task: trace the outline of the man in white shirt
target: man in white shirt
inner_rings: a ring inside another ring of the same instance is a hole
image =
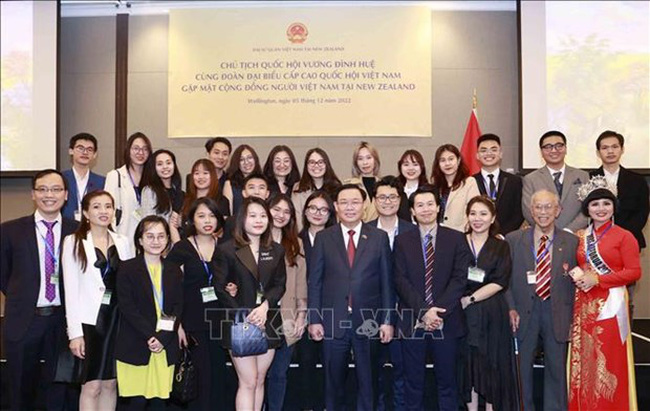
[[[76,223],[63,217],[60,212],[68,194],[65,180],[59,171],[48,169],[37,173],[32,182],[32,198],[37,208],[35,213],[0,225],[0,289],[6,297],[6,308],[3,335],[11,398],[11,410],[35,409],[34,402],[40,382],[46,389],[45,409],[63,409],[65,386],[53,383],[59,344],[65,331],[60,266],[60,246],[64,237],[74,232]],[[44,359],[44,370],[39,365],[40,359]]]
[[[72,165],[71,169],[63,171],[63,176],[66,180],[69,191],[68,199],[62,210],[62,214],[66,218],[80,221],[81,217],[81,202],[86,193],[104,189],[105,177],[92,172],[91,167],[97,156],[98,145],[97,140],[92,134],[86,133],[79,133],[71,137],[69,144],[69,153]]]
[[[587,227],[587,218],[581,213],[581,202],[577,196],[577,189],[590,179],[585,171],[571,167],[565,164],[565,158],[567,151],[567,140],[565,135],[559,131],[552,130],[545,133],[540,137],[539,144],[542,156],[546,165],[526,175],[523,180],[522,207],[523,215],[530,225],[534,225],[534,221],[530,210],[531,198],[534,193],[541,190],[546,190],[559,195],[561,212],[556,221],[556,227],[573,232]]]

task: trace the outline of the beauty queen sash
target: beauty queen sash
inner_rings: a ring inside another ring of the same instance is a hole
[[[625,286],[609,288],[608,292],[608,296],[604,305],[602,308],[597,320],[602,321],[616,316],[621,342],[624,343],[630,332],[627,306],[625,300]],[[613,225],[612,223],[599,238],[596,238],[593,225],[591,226],[586,235],[585,242],[585,254],[589,263],[600,276],[606,275],[612,272],[611,268],[604,261],[598,249],[598,242]]]

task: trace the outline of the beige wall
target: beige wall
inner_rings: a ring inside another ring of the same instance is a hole
[[[507,11],[461,12],[436,12],[432,13],[432,106],[433,138],[365,138],[379,148],[382,161],[382,174],[395,174],[397,159],[406,148],[416,147],[424,154],[429,172],[434,151],[440,144],[448,142],[460,145],[470,112],[472,91],[477,88],[479,121],[483,132],[492,132],[501,136],[504,150],[503,168],[518,168],[518,86],[516,13]],[[61,134],[60,155],[63,168],[67,168],[67,142],[70,136],[82,130],[98,136],[100,156],[95,167],[96,172],[104,174],[114,167],[115,73],[115,17],[72,17],[61,19]],[[167,138],[167,53],[168,17],[163,15],[130,17],[129,31],[128,132],[143,131],[151,138],[155,148],[169,148],[176,153],[182,173],[187,173],[194,159],[204,156],[203,139],[172,140]],[[233,139],[235,144],[246,142],[256,147],[261,158],[265,158],[272,146],[281,142],[292,147],[301,164],[305,151],[317,145],[327,150],[340,177],[349,177],[352,149],[361,138],[276,138]],[[0,183],[0,220],[5,221],[31,212],[30,179],[3,179]],[[650,276],[646,276],[638,288],[637,316],[650,317],[650,300],[639,296],[650,293]],[[650,253],[646,251],[642,256],[645,273],[650,273]],[[646,236],[650,239],[650,228],[646,228]]]

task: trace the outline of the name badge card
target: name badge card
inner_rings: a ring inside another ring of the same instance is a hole
[[[157,323],[157,329],[164,331],[173,331],[174,327],[175,317],[172,316],[168,316],[164,314],[161,314],[161,316]]]
[[[77,209],[74,213],[74,219],[77,221],[81,221],[81,212],[78,210]]]
[[[536,283],[536,279],[537,275],[535,271],[528,271],[526,272],[527,280],[527,284],[531,285],[535,285]]]
[[[102,304],[105,305],[110,305],[112,296],[112,291],[108,290],[106,290],[103,295],[102,300]]]
[[[262,303],[262,299],[263,295],[261,291],[258,290],[256,296],[256,304],[259,305]]]
[[[200,290],[202,298],[203,303],[212,302],[210,301],[215,301],[218,299],[215,292],[214,287],[210,286],[208,287],[202,287]]]
[[[484,282],[485,276],[485,272],[484,270],[477,267],[471,266],[469,267],[468,268],[468,280],[475,282],[482,283]]]
[[[58,285],[59,283],[59,275],[57,274],[52,274],[50,278],[50,284],[54,285]]]

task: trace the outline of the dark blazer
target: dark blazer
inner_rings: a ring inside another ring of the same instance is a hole
[[[349,265],[346,247],[340,224],[336,224],[319,232],[316,237],[308,275],[308,298],[309,318],[310,324],[323,324],[326,338],[341,338],[346,330],[340,326],[341,322],[349,320],[348,307],[348,296],[352,295],[352,326],[354,330],[367,319],[372,318],[380,324],[391,324],[392,318],[389,310],[394,307],[395,299],[391,268],[391,253],[387,234],[381,230],[363,223],[355,255],[353,266]],[[378,314],[375,310],[385,310]]]
[[[234,309],[246,308],[251,310],[257,306],[256,301],[258,284],[262,283],[264,300],[268,301],[269,309],[267,315],[266,330],[270,348],[277,348],[282,341],[278,331],[281,330],[282,322],[278,304],[285,292],[286,282],[286,274],[285,255],[283,247],[277,243],[273,243],[269,249],[261,249],[257,264],[249,246],[240,247],[232,240],[219,245],[216,260],[216,272],[213,280],[217,296],[225,308]],[[230,327],[222,327],[224,348],[230,348]],[[232,297],[225,290],[228,281],[237,284],[238,290],[236,297]],[[234,315],[227,316],[232,319]]]
[[[460,299],[463,295],[467,284],[467,270],[472,257],[463,233],[438,225],[434,250],[433,283],[433,294],[434,306],[448,310],[439,316],[444,320],[444,336],[457,337],[464,335],[466,331],[464,314],[460,304]],[[409,231],[401,234],[396,238],[394,248],[394,263],[395,283],[399,300],[399,327],[404,337],[409,337],[412,333],[416,324],[416,320],[421,318],[429,308],[425,301],[425,270],[422,240],[419,229]]]
[[[401,234],[409,231],[417,229],[417,225],[414,224],[409,221],[403,219],[398,217],[398,230],[397,235],[396,237]],[[376,228],[377,228],[378,220],[379,219],[375,219],[375,220],[370,221],[367,223],[371,225]],[[394,245],[393,243],[393,247],[394,249]]]
[[[500,170],[499,172],[496,202],[497,213],[496,220],[499,225],[499,233],[505,235],[510,232],[519,229],[524,220],[521,206],[523,181],[519,176]],[[488,195],[482,174],[479,172],[474,175],[477,183],[479,190],[482,195]]]
[[[175,263],[162,259],[162,270],[163,312],[167,315],[176,317],[173,332],[167,331],[156,331],[157,320],[152,283],[143,254],[120,264],[117,274],[117,287],[118,305],[121,315],[121,321],[116,340],[115,356],[117,360],[134,365],[148,365],[151,353],[146,342],[152,337],[156,337],[164,346],[168,365],[175,364],[179,353],[177,337],[177,330],[182,314],[183,298],[180,267]]]
[[[40,259],[38,248],[34,214],[0,224],[0,289],[6,297],[5,306],[4,334],[9,341],[18,341],[22,339],[29,327],[33,319],[40,289]],[[61,241],[57,244],[61,247],[64,237],[75,232],[77,225],[77,221],[62,218]],[[58,290],[62,306],[64,303],[63,286],[61,281]],[[59,280],[63,278],[59,271]]]
[[[568,271],[576,266],[576,250],[578,246],[578,237],[555,226],[555,237],[553,241],[551,269],[551,295],[550,299],[553,324],[553,334],[557,342],[568,342],[573,318],[573,308],[575,288],[571,276],[563,276],[565,263]],[[505,294],[510,310],[516,310],[520,316],[520,326],[518,332],[520,338],[526,335],[527,328],[535,296],[535,285],[527,284],[526,271],[535,271],[535,263],[533,239],[531,233],[533,227],[509,233],[506,239],[509,243],[512,263],[512,274],[510,280],[510,285]]]
[[[78,190],[76,180],[72,169],[69,169],[62,172],[63,175],[67,183],[68,189],[68,198],[61,212],[63,217],[74,220],[74,214],[77,209],[78,195]],[[95,191],[104,189],[105,177],[90,171],[86,190],[86,194]],[[81,193],[82,197],[85,193]]]
[[[308,230],[307,228],[304,228],[300,231],[299,236],[302,241],[303,246],[303,250],[305,254],[306,265],[307,267],[307,276],[309,276],[309,271],[310,261],[313,255],[313,247],[310,240]]]
[[[617,183],[618,199],[618,203],[616,208],[615,219],[616,224],[626,229],[631,232],[637,240],[640,248],[646,247],[646,242],[643,233],[643,228],[647,222],[650,209],[648,184],[643,176],[626,169],[621,166]],[[602,166],[591,172],[589,176],[601,175],[605,175]]]

